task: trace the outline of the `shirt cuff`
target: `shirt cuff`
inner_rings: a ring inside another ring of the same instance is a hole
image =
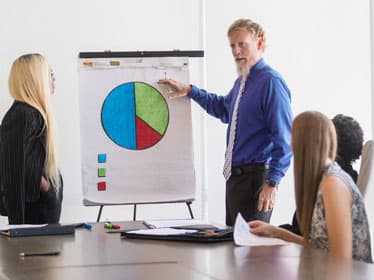
[[[191,84],[191,90],[187,95],[188,97],[193,98],[199,95],[199,93],[200,89],[196,86]]]

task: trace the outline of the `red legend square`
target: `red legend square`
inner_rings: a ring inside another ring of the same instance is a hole
[[[105,191],[106,189],[106,182],[99,182],[97,183],[98,189],[98,191]]]

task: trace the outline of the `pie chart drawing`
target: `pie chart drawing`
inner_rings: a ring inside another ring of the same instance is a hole
[[[107,136],[116,144],[124,148],[132,150],[142,150],[152,147],[160,141],[166,133],[169,121],[169,111],[167,103],[165,99],[159,91],[150,85],[143,82],[128,82],[120,85],[110,91],[103,103],[101,111],[101,120],[103,128]]]

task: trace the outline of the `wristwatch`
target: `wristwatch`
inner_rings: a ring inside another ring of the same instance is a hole
[[[265,179],[265,184],[266,184],[272,187],[277,187],[278,183],[274,180],[270,179]]]

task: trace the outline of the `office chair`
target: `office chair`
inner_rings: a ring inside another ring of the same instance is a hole
[[[373,161],[373,140],[368,140],[364,145],[362,151],[360,168],[357,181],[357,185],[359,188],[363,197],[365,197],[366,191],[370,180],[372,175]]]

